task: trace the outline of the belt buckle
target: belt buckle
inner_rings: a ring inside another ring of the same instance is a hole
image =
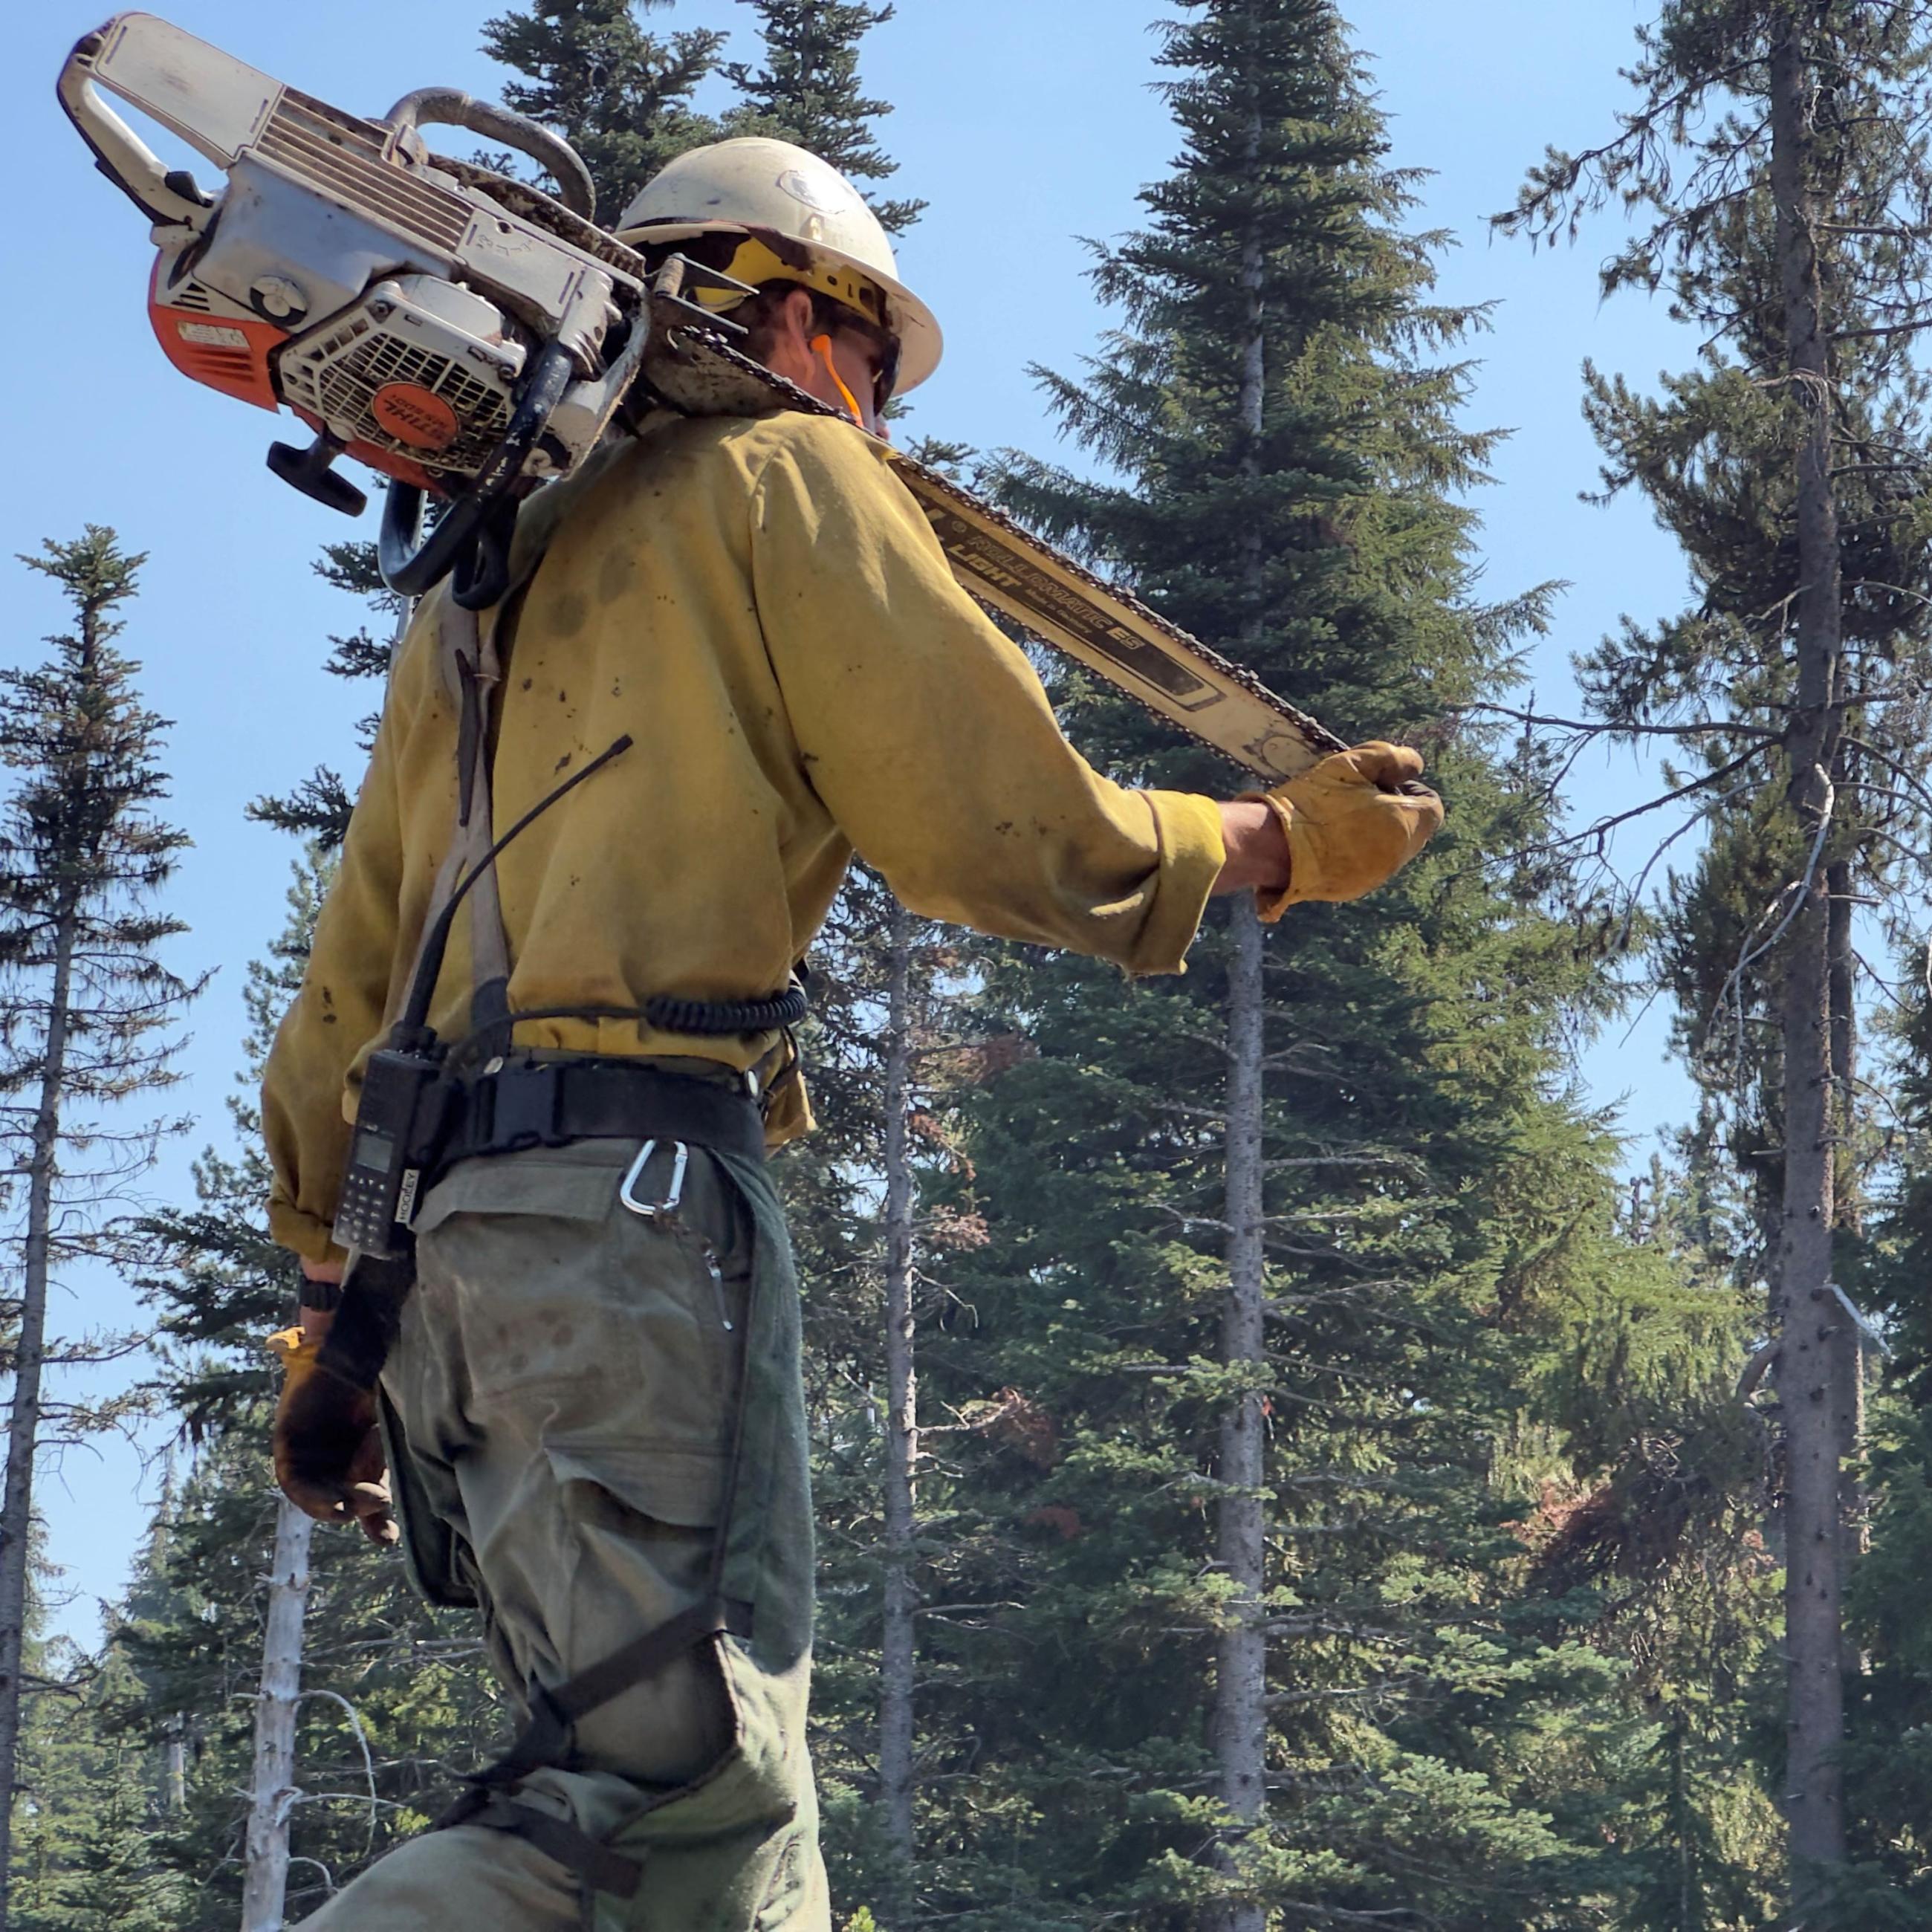
[[[556,1128],[561,1090],[560,1067],[554,1063],[539,1063],[497,1075],[492,1085],[491,1137],[504,1151],[559,1144]]]
[[[653,1202],[640,1199],[635,1190],[659,1143],[656,1138],[646,1140],[625,1176],[619,1191],[621,1204],[647,1221],[670,1220],[674,1219],[682,1198],[689,1160],[689,1148],[682,1140],[669,1142],[674,1152],[669,1186],[662,1198]]]

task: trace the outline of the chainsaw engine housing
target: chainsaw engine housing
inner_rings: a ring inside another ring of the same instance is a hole
[[[337,453],[351,455],[412,491],[432,490],[480,514],[536,480],[567,473],[599,441],[638,365],[650,312],[637,258],[591,226],[588,178],[569,149],[536,124],[452,93],[411,95],[383,121],[364,120],[299,93],[153,16],[121,14],[76,45],[61,77],[62,101],[108,176],[150,217],[159,254],[151,287],[150,317],[165,355],[193,380],[271,410],[287,406],[317,433],[317,445],[301,454],[278,445],[271,466],[322,500],[358,509],[361,494],[328,470]],[[415,130],[418,119],[449,119],[513,142],[550,168],[580,205],[576,211],[483,170],[432,156]],[[160,162],[102,98],[105,88],[186,141],[226,175],[215,194]]]

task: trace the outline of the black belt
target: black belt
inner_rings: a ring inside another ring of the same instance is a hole
[[[440,1170],[466,1159],[600,1138],[678,1141],[758,1160],[764,1156],[764,1132],[760,1112],[748,1094],[723,1084],[615,1060],[562,1060],[510,1065],[466,1083],[453,1099],[448,1128],[440,1142],[436,1164]]]

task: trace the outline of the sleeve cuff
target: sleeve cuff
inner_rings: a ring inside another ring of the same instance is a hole
[[[1153,818],[1160,853],[1158,874],[1148,912],[1126,969],[1135,976],[1182,973],[1186,958],[1226,857],[1219,807],[1213,800],[1191,793],[1144,791]]]
[[[331,1226],[282,1198],[272,1198],[268,1208],[269,1235],[277,1244],[305,1259],[319,1262],[346,1261],[346,1252],[334,1242]]]

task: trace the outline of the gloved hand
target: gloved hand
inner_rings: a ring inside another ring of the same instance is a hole
[[[1323,758],[1310,770],[1267,791],[1242,795],[1268,804],[1284,830],[1290,856],[1289,883],[1279,895],[1258,894],[1262,920],[1271,923],[1288,905],[1304,901],[1345,902],[1360,898],[1381,885],[1418,853],[1444,822],[1443,804],[1436,792],[1414,783],[1424,768],[1421,756],[1412,748],[1372,741]]]
[[[273,1462],[282,1492],[306,1514],[326,1523],[358,1522],[372,1542],[393,1544],[400,1534],[393,1516],[374,1394],[316,1366],[321,1345],[297,1328],[271,1336],[267,1344],[283,1362],[286,1376],[272,1429]]]

